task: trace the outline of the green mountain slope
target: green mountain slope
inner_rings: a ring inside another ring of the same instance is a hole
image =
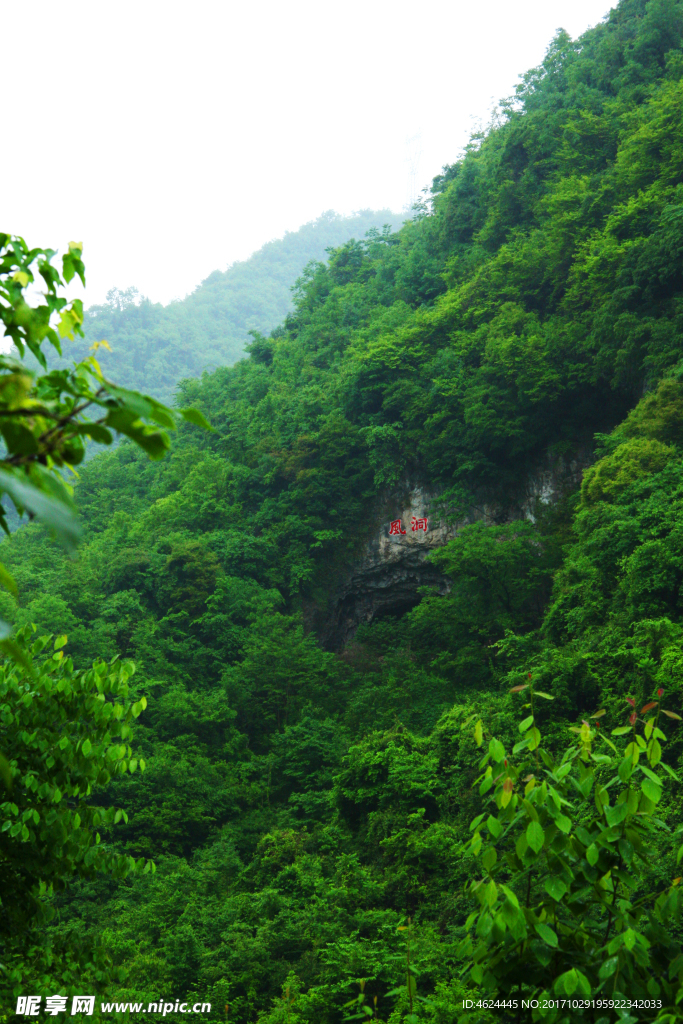
[[[622,0],[606,21],[575,41],[558,33],[542,66],[528,73],[503,119],[435,180],[426,210],[400,230],[345,243],[303,274],[284,323],[254,338],[247,358],[180,385],[183,402],[201,407],[216,431],[183,426],[166,461],[151,464],[126,442],[85,465],[76,491],[85,533],[78,561],[60,556],[42,529],[30,524],[3,544],[3,559],[18,582],[19,600],[3,595],[1,617],[62,634],[77,665],[118,654],[136,661],[137,695],[149,698],[135,735],[148,770],[118,781],[104,795],[131,816],[102,840],[158,861],[158,872],[125,884],[95,879],[54,898],[60,912],[45,942],[87,941],[95,935],[124,976],[119,999],[156,1000],[162,991],[224,1007],[238,1024],[336,1024],[366,1017],[398,1024],[532,1020],[511,1011],[463,1010],[463,1001],[514,991],[525,998],[609,993],[658,1002],[679,1020],[681,898],[675,882],[681,790],[659,763],[680,768],[683,743],[676,718],[659,718],[662,689],[672,715],[683,715],[683,135],[683,1]],[[365,624],[339,655],[323,649],[309,623],[330,616],[339,580],[386,524],[375,515],[380,502],[410,479],[440,492],[453,516],[486,506],[489,518],[471,523],[431,558],[449,586],[425,594],[409,612]],[[529,472],[588,452],[594,461],[580,488],[522,522],[518,512]],[[612,1009],[568,1007],[549,1021],[618,1020]],[[554,754],[577,743],[561,772],[538,755],[537,727]],[[530,683],[555,701],[522,711]],[[638,717],[652,700],[661,738]],[[656,1005],[642,1005],[638,1020],[663,1020]]]
[[[279,239],[267,243],[246,260],[234,264],[225,271],[215,271],[186,298],[163,307],[137,295],[134,289],[112,291],[106,304],[88,308],[84,327],[86,336],[64,350],[69,359],[85,357],[92,343],[106,338],[113,352],[100,349],[97,354],[104,373],[123,385],[148,393],[171,404],[178,380],[199,375],[204,371],[231,364],[243,355],[252,330],[268,332],[283,320],[292,305],[291,289],[308,262],[325,260],[328,247],[335,247],[354,237],[362,239],[368,230],[388,224],[397,229],[402,218],[388,211],[364,211],[345,218],[330,212]]]

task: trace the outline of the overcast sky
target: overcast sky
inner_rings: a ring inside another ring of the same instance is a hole
[[[157,302],[184,296],[214,269],[221,269],[331,208],[343,213],[369,207],[403,210],[408,199],[411,164],[416,161],[416,187],[425,186],[444,164],[455,160],[476,124],[487,121],[494,103],[512,92],[520,74],[540,62],[558,26],[575,37],[604,18],[609,0],[436,0],[422,4],[400,0],[284,0],[272,1],[163,0],[8,3],[2,4],[3,76],[6,86],[2,166],[2,230],[22,234],[30,244],[63,249],[70,239],[84,241],[89,304],[102,301],[109,288],[134,286]]]

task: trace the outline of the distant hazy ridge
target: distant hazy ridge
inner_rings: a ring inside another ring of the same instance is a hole
[[[245,261],[235,263],[224,272],[215,271],[185,299],[164,306],[139,297],[134,289],[111,291],[108,303],[88,308],[85,324],[85,338],[64,346],[65,359],[84,358],[93,343],[106,338],[113,352],[100,349],[97,356],[106,375],[120,384],[147,392],[166,402],[172,402],[175,386],[180,379],[199,376],[203,371],[234,363],[243,353],[252,329],[267,333],[280,323],[292,307],[291,288],[309,261],[326,259],[326,248],[338,246],[352,238],[362,239],[368,230],[389,223],[395,231],[404,218],[389,211],[364,211],[347,218],[330,212],[275,241],[270,241]]]

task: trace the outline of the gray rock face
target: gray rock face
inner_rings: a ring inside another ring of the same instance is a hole
[[[406,481],[378,503],[374,518],[374,529],[359,556],[345,571],[333,599],[332,607],[319,631],[321,643],[330,650],[340,650],[353,637],[359,625],[389,614],[401,614],[418,604],[421,598],[420,588],[431,587],[441,594],[447,593],[450,583],[437,568],[426,560],[429,553],[447,543],[467,524],[483,519],[491,524],[525,518],[533,521],[538,505],[553,503],[563,495],[579,486],[583,471],[590,462],[590,452],[571,461],[558,460],[550,461],[523,481],[516,498],[507,509],[484,502],[461,521],[449,524],[434,516],[433,507],[437,492],[415,481]]]
[[[426,561],[427,554],[456,535],[457,527],[447,526],[432,518],[430,509],[435,494],[418,485],[405,484],[385,501],[376,532],[370,538],[360,558],[350,566],[338,591],[331,615],[322,631],[321,640],[325,646],[337,651],[353,637],[359,625],[384,615],[405,612],[420,602],[419,588],[427,586],[434,587],[441,593],[447,592],[448,583],[439,570]]]

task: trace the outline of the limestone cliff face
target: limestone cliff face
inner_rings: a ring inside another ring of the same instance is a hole
[[[406,611],[420,602],[419,588],[432,587],[442,594],[448,592],[449,582],[438,569],[427,561],[427,554],[454,538],[465,525],[481,519],[494,523],[526,518],[533,520],[539,503],[548,505],[580,485],[583,470],[591,463],[590,453],[586,452],[572,461],[550,460],[520,483],[519,491],[505,508],[485,501],[459,522],[448,524],[433,515],[433,505],[438,493],[422,483],[407,480],[379,500],[373,516],[373,529],[355,561],[348,566],[342,576],[323,624],[318,630],[322,644],[331,650],[340,650],[354,635],[359,625],[383,616]],[[427,518],[427,528],[412,529],[415,521]],[[402,532],[392,531],[391,524],[400,521]]]
[[[352,637],[360,624],[384,615],[406,611],[420,601],[418,589],[425,586],[435,587],[442,593],[446,592],[448,584],[438,569],[425,560],[429,552],[443,545],[457,533],[457,527],[445,525],[433,519],[430,512],[434,494],[424,487],[407,482],[386,498],[377,514],[377,526],[358,558],[348,569],[334,598],[332,612],[321,632],[321,640],[325,646],[338,651]],[[420,520],[427,518],[427,528],[412,529],[412,519]],[[403,533],[391,533],[391,522],[400,521]]]

